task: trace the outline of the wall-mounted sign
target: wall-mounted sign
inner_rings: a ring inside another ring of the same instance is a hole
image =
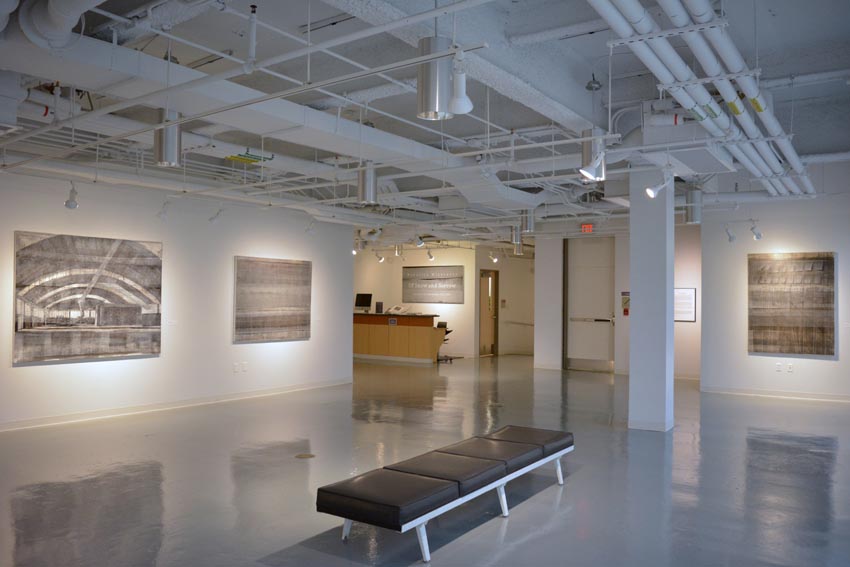
[[[622,291],[621,294],[621,307],[623,316],[629,316],[630,308],[630,291]]]
[[[402,298],[402,303],[425,303],[464,304],[464,266],[424,266],[422,267],[403,267]]]
[[[696,322],[696,288],[674,288],[674,322]]]
[[[594,225],[590,223],[584,223],[586,224],[581,224],[581,233],[593,233]]]

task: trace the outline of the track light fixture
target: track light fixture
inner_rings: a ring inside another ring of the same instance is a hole
[[[71,182],[71,187],[68,198],[64,203],[64,207],[71,210],[77,209],[79,205],[76,199],[78,194],[73,182]]]
[[[315,233],[315,220],[311,220],[307,226],[305,227],[304,232],[309,235],[311,235]]]
[[[763,238],[763,234],[757,227],[755,221],[751,221],[752,225],[750,229],[753,235],[753,240],[758,241],[762,239]]]
[[[223,208],[219,208],[215,214],[211,217],[208,219],[211,224],[216,224],[220,219],[224,211],[224,209]]]
[[[673,177],[672,173],[668,169],[664,173],[664,180],[660,183],[656,185],[646,188],[645,190],[647,197],[651,199],[655,199],[659,194],[673,182]]]
[[[435,259],[434,255],[432,254],[430,250],[427,251],[427,256],[429,261],[434,261]]]
[[[355,256],[359,253],[358,252],[356,248],[352,248],[352,255],[356,255]]]
[[[520,242],[514,244],[514,255],[518,256],[522,256],[524,255],[523,246],[522,242]]]
[[[402,256],[403,250],[403,246],[399,244],[396,244],[394,248],[394,254],[397,258],[398,257]]]
[[[488,255],[489,259],[494,263],[498,263],[498,257],[492,252],[491,251]]]
[[[419,236],[415,236],[414,243],[417,248],[422,248],[425,244],[424,240]]]
[[[473,108],[473,104],[466,91],[466,74],[463,70],[462,64],[465,54],[461,51],[455,55],[453,62],[452,85],[452,96],[449,102],[449,112],[455,115],[461,115],[470,113]]]
[[[605,140],[601,138],[596,138],[582,143],[582,166],[579,170],[580,174],[587,180],[593,182],[604,181],[606,177],[605,150]],[[582,131],[582,137],[587,138],[595,136],[603,136],[603,131],[599,128],[593,128]]]
[[[385,259],[384,256],[380,255],[376,250],[375,255],[379,263],[384,263]]]
[[[728,226],[725,226],[725,232],[727,236],[729,244],[730,243],[734,243],[736,239],[736,236],[731,230]]]
[[[366,245],[365,241],[361,239],[357,239],[356,241],[355,239],[354,245],[352,249],[352,255],[356,255],[360,252],[364,250]]]

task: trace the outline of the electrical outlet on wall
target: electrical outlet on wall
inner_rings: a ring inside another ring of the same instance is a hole
[[[794,367],[792,363],[788,363],[787,366],[787,372],[789,373],[793,373],[794,371]]]
[[[778,362],[775,365],[775,371],[778,372],[782,372],[782,363]]]

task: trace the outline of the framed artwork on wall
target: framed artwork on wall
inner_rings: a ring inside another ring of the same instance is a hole
[[[674,288],[674,322],[696,322],[696,288]]]
[[[834,253],[748,254],[748,349],[751,353],[818,355],[835,355],[835,268]]]
[[[161,321],[162,243],[106,238],[16,231],[14,235],[15,249],[15,312],[13,364],[22,364],[147,356],[160,354]]]
[[[464,304],[464,268],[461,264],[454,266],[435,266],[403,267],[402,282],[402,303]]]
[[[244,343],[309,340],[311,331],[311,307],[312,263],[308,261],[244,257],[238,255],[235,259],[234,304],[234,343]]]

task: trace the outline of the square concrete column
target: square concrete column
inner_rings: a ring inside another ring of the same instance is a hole
[[[674,351],[673,300],[674,276],[674,194],[672,183],[654,199],[646,197],[645,188],[663,182],[663,172],[637,172],[630,176],[630,237],[629,241],[631,302],[629,338],[629,428],[667,432],[674,425],[673,392]]]

